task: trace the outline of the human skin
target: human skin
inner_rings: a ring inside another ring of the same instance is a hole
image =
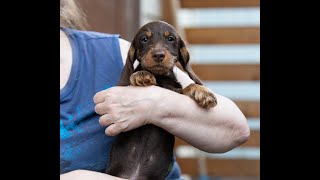
[[[101,115],[99,121],[101,125],[106,126],[106,134],[110,136],[114,136],[122,132],[136,128],[146,124],[152,124],[160,127],[190,144],[199,149],[211,153],[221,153],[226,152],[242,144],[249,138],[250,134],[246,118],[233,101],[225,97],[215,93],[218,104],[213,108],[206,110],[202,108],[193,100],[189,97],[157,86],[142,87],[131,86],[127,87],[113,87],[99,92],[94,96],[95,108],[96,113]]]

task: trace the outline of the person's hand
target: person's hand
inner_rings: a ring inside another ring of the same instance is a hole
[[[101,115],[99,123],[104,126],[108,126],[106,130],[106,134],[110,136],[114,136],[122,132],[128,131],[150,123],[150,121],[157,110],[157,105],[162,97],[166,90],[156,86],[142,87],[129,86],[125,87],[116,86],[99,92],[94,96],[95,109],[96,113]]]

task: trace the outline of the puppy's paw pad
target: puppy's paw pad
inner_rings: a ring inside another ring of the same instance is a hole
[[[148,86],[155,85],[157,84],[154,75],[147,71],[143,71],[145,70],[141,71],[138,71],[134,73],[130,76],[130,79],[131,85],[136,86]]]
[[[198,105],[203,108],[207,109],[215,107],[217,104],[217,99],[212,92],[208,91],[210,90],[205,87],[197,84],[192,84],[183,89],[183,94],[188,96],[197,102]]]

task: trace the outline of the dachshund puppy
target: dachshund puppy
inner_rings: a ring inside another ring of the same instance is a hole
[[[183,41],[177,33],[174,27],[167,23],[162,21],[155,21],[146,24],[138,31],[131,44],[123,71],[118,86],[125,86],[131,85],[136,86],[148,86],[155,85],[186,95],[195,100],[200,107],[208,109],[214,107],[217,103],[216,97],[206,88],[202,84],[200,80],[193,72],[189,64],[189,54]],[[135,180],[163,180],[169,173],[173,164],[173,158],[174,136],[161,128],[153,125],[146,125],[127,132],[120,133],[114,142],[111,151],[109,164],[106,173],[115,176]],[[177,62],[179,62],[188,75],[195,83],[190,85],[183,89],[174,74],[173,69]],[[133,65],[136,59],[140,63],[135,69]]]

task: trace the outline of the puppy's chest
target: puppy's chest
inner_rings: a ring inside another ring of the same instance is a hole
[[[157,86],[158,86],[174,91],[178,93],[182,93],[182,87],[180,83],[179,83],[174,75],[171,75],[167,76],[155,76],[157,82]]]

